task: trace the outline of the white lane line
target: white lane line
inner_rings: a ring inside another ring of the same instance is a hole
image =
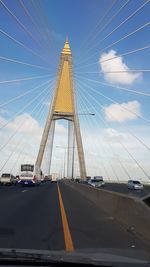
[[[23,193],[28,191],[29,190],[24,190],[22,191]]]

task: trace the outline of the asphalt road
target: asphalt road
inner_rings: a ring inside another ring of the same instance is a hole
[[[58,190],[57,183],[49,183],[36,187],[21,187],[9,186],[11,187],[3,186],[0,187],[0,248],[44,249],[49,250],[67,250],[67,246],[74,250],[84,248],[117,248],[121,249],[128,248],[149,250],[149,245],[135,236],[132,232],[127,231],[109,216],[88,200],[84,198],[78,193],[61,182],[59,182],[59,193]]]
[[[150,195],[150,186],[145,185],[143,190],[132,190],[128,189],[126,184],[111,183],[106,183],[104,188],[103,186],[103,189],[116,192],[125,194],[130,195],[137,197],[141,197],[140,198],[147,196],[149,193]]]

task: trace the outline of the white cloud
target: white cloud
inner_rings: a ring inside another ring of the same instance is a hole
[[[17,130],[18,128],[18,132],[27,133],[29,133],[36,134],[40,132],[41,134],[41,128],[37,120],[33,118],[30,114],[26,113],[25,113],[23,114],[22,114],[14,118],[14,120],[13,120],[7,124],[7,129],[13,130]]]
[[[117,169],[117,173],[120,179],[127,180],[128,178],[119,164],[116,158],[114,158],[114,154],[118,156],[123,163],[124,167],[127,168],[130,173],[131,177],[143,178],[145,179],[144,175],[137,166],[123,149],[119,143],[122,142],[129,150],[137,160],[145,169],[148,173],[150,172],[149,159],[149,151],[143,148],[142,144],[139,145],[138,141],[126,132],[122,131],[121,127],[116,129],[110,128],[104,129],[101,127],[87,130],[81,123],[82,136],[87,170],[87,175],[103,175],[105,180],[107,176],[103,166],[104,166],[111,179],[115,179],[110,163],[112,164],[114,169]],[[0,147],[7,142],[9,138],[15,131],[15,126],[17,126],[28,118],[30,122],[33,126],[26,125],[23,129],[14,136],[5,148],[0,153],[0,166],[1,168],[14,150],[13,156],[9,159],[2,172],[9,172],[13,168],[13,174],[16,174],[20,168],[20,163],[34,163],[36,159],[43,129],[39,124],[38,121],[28,114],[23,114],[16,117],[9,128],[0,130]],[[65,151],[63,148],[67,146],[68,142],[67,137],[67,122],[57,121],[56,124],[56,134],[54,140],[51,172],[58,172],[63,171]],[[149,145],[150,141],[146,126],[143,128],[136,126],[132,131]],[[79,175],[79,169],[77,157],[77,150],[75,147],[75,175]],[[26,130],[28,126],[31,127],[31,131]],[[67,152],[66,154],[66,170],[67,168]],[[114,152],[114,153],[111,152],[110,147],[111,146]],[[56,146],[60,146],[57,150]]]
[[[134,101],[130,101],[126,103],[118,104],[111,104],[111,105],[104,108],[105,114],[105,116],[108,121],[121,122],[132,120],[134,120],[138,118],[141,114],[141,107],[139,102],[135,100]]]
[[[8,156],[13,152],[12,156],[6,165],[6,170],[10,168],[8,167],[14,162],[20,153],[21,158],[23,158],[23,154],[25,157],[27,153],[28,155],[28,160],[32,158],[32,163],[37,154],[37,150],[41,139],[42,131],[43,130],[36,119],[35,119],[29,114],[26,113],[15,117],[13,121],[9,121],[0,116],[0,120],[4,122],[2,123],[6,126],[0,130],[0,148],[4,148],[3,149],[0,154],[0,157],[3,162],[3,153],[6,153]]]
[[[0,155],[0,163],[1,161],[0,167],[2,167],[5,162],[9,157],[12,154],[11,158],[8,161],[5,167],[2,171],[10,171],[13,165],[15,164],[13,173],[15,174],[18,170],[21,163],[29,162],[34,163],[36,159],[40,143],[42,135],[43,129],[37,120],[27,113],[25,113],[15,117],[12,121],[9,121],[1,115],[0,118],[0,125],[6,125],[0,131],[0,148],[7,144],[1,152]],[[65,146],[68,143],[64,141],[65,137],[67,138],[67,128],[60,121],[56,121],[55,134],[55,141],[57,145]],[[63,153],[64,151],[60,149],[60,151],[55,151],[55,145],[54,148],[54,155],[58,153]],[[19,155],[20,155],[19,161],[15,162]],[[25,162],[20,162],[25,159]]]
[[[56,120],[55,129],[56,133],[61,134],[67,134],[67,130],[66,127],[61,124],[57,121]]]
[[[118,56],[116,51],[115,50],[111,50],[107,53],[103,53],[100,57],[99,62],[101,67],[101,71],[104,72],[123,71],[128,71],[130,70],[128,66],[123,62],[123,58],[122,56]],[[123,72],[121,73],[104,73],[104,79],[110,83],[121,84],[125,84],[129,85],[133,83],[136,80],[141,77],[142,74],[141,73]],[[116,56],[118,57],[112,60],[109,60],[108,59],[115,57]],[[105,61],[105,62],[101,62],[103,61]],[[107,61],[104,60],[108,60],[108,61]]]
[[[4,117],[0,116],[0,127],[1,127],[7,123],[7,121]],[[3,115],[2,113],[1,115]]]
[[[108,129],[104,129],[104,133],[103,137],[104,135],[104,140],[108,142],[114,142],[116,143],[121,141],[122,142],[124,138],[123,134],[118,132],[117,130],[110,128],[106,128]]]

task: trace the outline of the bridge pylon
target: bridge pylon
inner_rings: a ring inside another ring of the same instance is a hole
[[[71,150],[69,148],[71,140],[75,139],[77,147],[79,163],[80,172],[80,176],[82,179],[86,178],[86,171],[84,155],[82,140],[81,136],[79,120],[77,112],[76,101],[76,97],[74,87],[73,75],[73,71],[72,67],[73,65],[72,58],[72,54],[68,40],[67,38],[60,56],[59,66],[56,83],[53,98],[49,110],[46,122],[41,141],[36,163],[37,167],[41,167],[43,157],[48,138],[50,137],[50,165],[51,161],[52,154],[53,144],[55,128],[55,121],[58,120],[63,119],[68,121],[68,156],[67,177],[69,178],[70,174],[69,173],[69,169],[71,169],[72,162],[69,159],[71,155],[70,152]],[[70,163],[70,168],[68,167]]]

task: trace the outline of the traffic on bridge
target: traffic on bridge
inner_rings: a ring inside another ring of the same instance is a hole
[[[0,0],[0,31],[1,41],[0,64],[0,215],[0,265],[21,266],[50,266],[64,264],[110,266],[150,266],[150,144],[149,125],[150,121],[149,96],[149,72],[150,0],[105,0],[100,1],[92,0],[63,1],[33,0]]]

